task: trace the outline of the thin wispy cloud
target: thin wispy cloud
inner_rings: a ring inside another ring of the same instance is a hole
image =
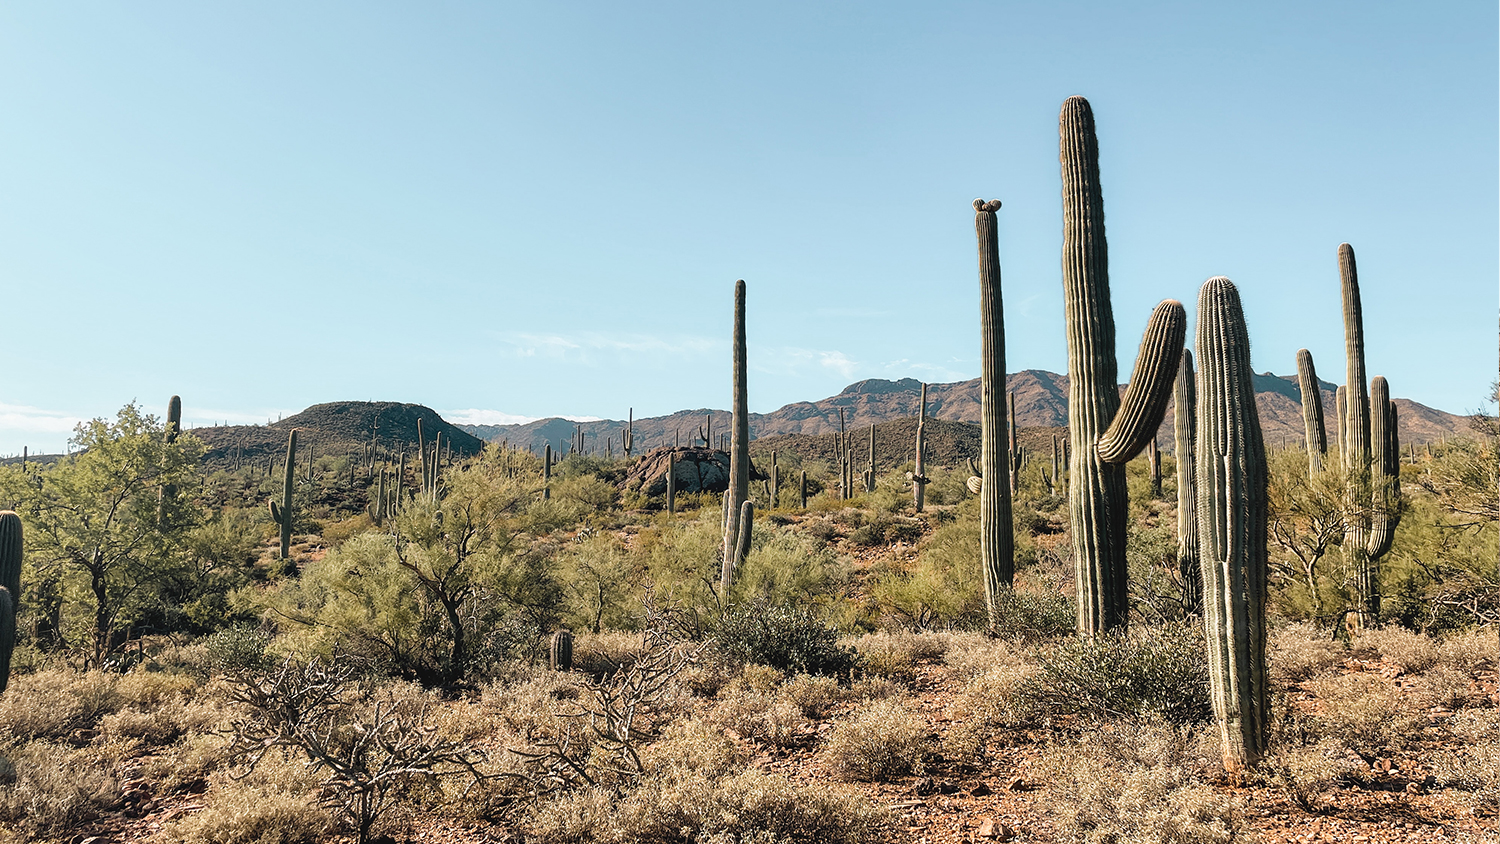
[[[52,435],[59,433],[71,434],[75,426],[83,419],[79,415],[63,411],[56,411],[22,405],[15,405],[0,403],[0,427],[9,431],[34,432]]]

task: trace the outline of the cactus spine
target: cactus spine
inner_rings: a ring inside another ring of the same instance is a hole
[[[916,436],[913,479],[913,492],[915,512],[919,513],[923,512],[925,493],[925,487],[929,480],[924,474],[925,427],[927,396],[927,385],[924,381],[921,386],[918,422]]]
[[[565,672],[571,671],[573,663],[573,637],[570,631],[564,629],[554,632],[550,644],[549,662],[551,670]]]
[[[731,427],[730,469],[725,509],[721,593],[727,600],[736,570],[748,549],[748,540],[742,546],[741,539],[749,536],[748,526],[741,531],[742,504],[748,502],[750,473],[747,383],[747,358],[745,332],[745,282],[739,279],[735,284],[733,338],[733,399]]]
[[[1300,391],[1305,430],[1305,444],[1307,453],[1309,477],[1314,477],[1322,471],[1323,458],[1327,450],[1327,444],[1321,399],[1321,393],[1312,356],[1308,349],[1299,349],[1296,356]]]
[[[1255,767],[1266,748],[1270,712],[1265,655],[1265,601],[1267,582],[1267,474],[1264,445],[1255,402],[1248,336],[1238,292],[1228,278],[1210,278],[1199,293],[1197,343],[1201,395],[1197,413],[1196,462],[1198,521],[1205,592],[1204,611],[1212,700],[1220,727],[1225,766],[1234,771]]]
[[[1191,350],[1183,349],[1174,392],[1174,433],[1178,510],[1178,563],[1184,607],[1190,614],[1203,613],[1203,581],[1199,558],[1195,458],[1196,404],[1194,364]]]
[[[991,631],[999,626],[1003,592],[1012,586],[1014,577],[1014,545],[1011,505],[1010,461],[1005,449],[1007,425],[1005,399],[1005,340],[996,212],[1002,205],[998,200],[984,201],[977,199],[973,202],[978,249],[982,346],[981,357],[981,476],[983,480],[980,491],[980,560],[984,578],[987,615]]]
[[[16,621],[19,605],[24,544],[22,524],[17,514],[9,510],[0,512],[0,692],[4,691],[8,684],[12,656],[16,639]]]
[[[1126,626],[1127,616],[1126,529],[1128,506],[1123,463],[1140,451],[1164,418],[1166,399],[1175,377],[1186,328],[1186,313],[1179,302],[1165,301],[1153,312],[1123,404],[1116,387],[1115,333],[1108,284],[1107,251],[1093,114],[1086,99],[1075,96],[1065,102],[1060,113],[1060,160],[1062,168],[1064,219],[1063,269],[1069,361],[1069,424],[1070,440],[1068,496],[1073,537],[1078,601],[1078,633],[1088,635]]]
[[[297,429],[292,429],[289,434],[284,470],[284,483],[282,504],[279,508],[273,499],[268,503],[273,519],[280,527],[280,558],[284,560],[289,557],[291,535],[293,520],[293,499],[295,480],[295,460],[297,437]]]

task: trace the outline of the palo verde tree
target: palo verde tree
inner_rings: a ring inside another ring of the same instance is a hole
[[[204,445],[186,433],[169,440],[161,422],[132,403],[121,409],[113,422],[100,418],[78,424],[71,442],[76,453],[48,467],[11,467],[2,475],[3,493],[24,520],[27,568],[38,581],[60,583],[61,607],[36,609],[61,621],[57,635],[66,646],[86,648],[88,665],[99,667],[123,644],[123,632],[158,604],[157,585],[178,565],[178,545],[197,520],[197,512],[186,496],[162,496],[162,488],[190,488]]]

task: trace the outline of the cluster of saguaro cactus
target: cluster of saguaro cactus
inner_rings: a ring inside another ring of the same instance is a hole
[[[999,625],[1003,591],[1012,587],[1014,576],[1014,543],[1011,506],[1010,461],[1005,444],[1007,427],[1005,396],[1005,339],[996,212],[1001,206],[1000,200],[974,200],[980,288],[981,356],[981,463],[978,474],[982,479],[980,491],[980,553],[989,626],[993,629]]]
[[[1264,445],[1255,402],[1248,335],[1238,292],[1229,279],[1218,277],[1206,281],[1199,296],[1197,347],[1199,367],[1196,444],[1197,514],[1204,593],[1204,615],[1212,702],[1219,723],[1225,765],[1232,770],[1254,767],[1264,753],[1269,733],[1270,706],[1266,666],[1265,602],[1267,585],[1267,474]]]
[[[0,511],[0,693],[7,687],[17,630],[16,624],[19,605],[24,544],[22,525],[19,517],[14,511]]]
[[[293,521],[294,489],[295,478],[294,474],[297,439],[297,429],[292,429],[289,434],[284,470],[284,481],[282,502],[279,508],[274,499],[268,502],[272,518],[280,527],[280,558],[284,560],[289,557]]]
[[[1140,451],[1161,423],[1180,359],[1186,328],[1186,313],[1179,302],[1163,301],[1153,313],[1124,399],[1118,394],[1114,323],[1109,293],[1107,249],[1093,114],[1086,99],[1075,96],[1065,101],[1060,113],[1060,158],[1063,186],[1064,224],[1063,267],[1069,365],[1069,425],[1071,442],[1068,493],[1077,580],[1078,632],[1087,635],[1125,626],[1127,618],[1126,530],[1128,505],[1123,464]]]
[[[1174,391],[1174,441],[1177,489],[1178,550],[1177,555],[1184,608],[1190,613],[1201,614],[1203,605],[1202,588],[1203,579],[1199,559],[1195,458],[1196,414],[1195,368],[1191,351],[1183,348]]]
[[[735,286],[733,337],[733,404],[732,408],[729,482],[725,500],[721,591],[727,600],[735,572],[749,550],[754,505],[749,498],[749,485],[751,470],[749,455],[749,428],[747,386],[747,360],[745,330],[745,282],[739,279]]]
[[[1390,549],[1399,514],[1399,445],[1396,422],[1396,407],[1389,397],[1387,381],[1379,375],[1371,381],[1367,392],[1362,310],[1355,255],[1351,245],[1343,243],[1338,250],[1346,347],[1346,382],[1340,410],[1340,453],[1347,480],[1346,493],[1348,511],[1342,548],[1348,568],[1354,573],[1357,606],[1353,621],[1358,628],[1377,622],[1380,610],[1378,578],[1380,560]]]

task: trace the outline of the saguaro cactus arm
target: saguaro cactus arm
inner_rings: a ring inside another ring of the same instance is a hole
[[[1322,469],[1322,462],[1327,449],[1327,444],[1320,389],[1312,356],[1308,349],[1299,349],[1296,356],[1299,384],[1305,431],[1305,443],[1309,466],[1309,476],[1316,476]]]
[[[1129,384],[1109,427],[1099,439],[1097,447],[1101,458],[1107,463],[1124,464],[1141,452],[1155,436],[1165,415],[1184,346],[1187,319],[1184,307],[1177,300],[1165,300],[1155,308],[1148,322]]]

